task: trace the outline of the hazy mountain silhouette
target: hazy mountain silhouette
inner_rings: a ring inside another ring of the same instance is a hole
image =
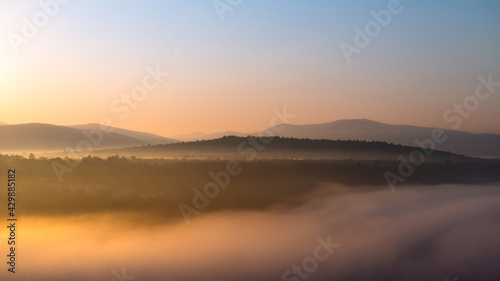
[[[111,132],[101,131],[103,134],[102,142],[97,146],[86,136],[85,131],[89,132],[88,130],[45,124],[34,123],[32,124],[8,125],[0,126],[0,153],[11,152],[18,152],[23,151],[27,152],[42,151],[57,151],[68,150],[68,146],[75,150],[78,144],[83,141],[87,141],[93,145],[92,149],[114,148],[150,144],[150,142],[116,132]],[[98,139],[94,135],[93,139]],[[88,149],[84,145],[83,149]]]
[[[209,140],[221,138],[225,136],[235,136],[244,137],[250,135],[255,135],[251,133],[243,133],[232,131],[224,131],[226,132],[221,132],[206,134],[207,133],[195,132],[195,133],[179,135],[173,136],[173,138],[184,141],[192,141],[205,140]]]
[[[280,136],[321,139],[343,139],[392,142],[398,144],[415,146],[415,139],[422,140],[431,138],[434,128],[412,126],[406,125],[390,125],[369,120],[363,119],[356,120],[341,120],[329,123],[313,125],[284,125],[284,129],[279,134]],[[461,131],[449,130],[444,130],[448,138],[444,143],[438,145],[437,149],[471,156],[490,157],[500,157],[500,135],[496,134],[475,134]]]
[[[178,140],[164,137],[148,133],[128,130],[114,127],[109,127],[112,132],[131,137],[145,142],[152,145],[157,144],[165,144],[169,143],[180,142]],[[89,123],[91,124],[80,125],[70,126],[78,129],[95,130],[99,130],[101,125],[94,123]]]
[[[92,154],[101,156],[118,155],[147,157],[210,158],[225,157],[232,158],[246,158],[254,156],[269,158],[328,159],[396,160],[399,154],[407,156],[413,151],[420,148],[392,144],[376,141],[371,142],[363,141],[339,140],[318,140],[277,137],[273,138],[270,143],[264,144],[258,141],[257,137],[247,137],[227,136],[222,138],[211,140],[176,143],[160,145],[144,146],[96,151]],[[472,160],[473,158],[442,151],[436,151],[426,159],[432,161],[455,160]],[[252,146],[256,141],[259,146]]]
[[[272,129],[277,136],[310,139],[341,140],[360,140],[384,142],[398,144],[406,146],[416,146],[415,140],[431,139],[433,128],[404,125],[390,125],[364,119],[355,119],[353,120],[341,120],[329,123],[306,125],[281,124]],[[31,151],[62,151],[69,145],[73,148],[81,141],[87,139],[84,134],[84,130],[99,130],[99,124],[76,125],[71,127],[40,124],[8,125],[4,124],[0,129],[0,152]],[[110,132],[102,131],[105,137],[101,145],[96,149],[118,148],[147,145],[176,143],[178,139],[185,141],[218,139],[228,135],[241,137],[249,135],[258,136],[258,132],[249,134],[229,131],[210,134],[197,133],[176,136],[176,139],[168,138],[152,134],[116,128]],[[445,142],[436,146],[436,150],[449,151],[458,154],[479,157],[491,157],[500,158],[500,134],[476,134],[459,131],[443,130],[448,137]]]
[[[8,124],[0,121],[0,126],[3,125],[8,125]]]
[[[433,128],[404,125],[390,125],[365,119],[352,119],[350,120],[341,120],[328,123],[305,125],[297,125],[285,124],[277,125],[274,131],[278,131],[277,135],[287,137],[318,139],[343,140],[355,140],[380,141],[411,146],[415,146],[415,139],[422,140],[430,138],[432,135]],[[444,151],[449,151],[454,153],[480,157],[500,157],[500,135],[496,134],[476,134],[460,131],[448,130],[444,130],[448,138],[446,142],[438,145],[436,149]],[[212,139],[220,137],[222,133],[216,133],[214,134],[205,134],[193,135],[190,140]],[[240,133],[233,133],[233,135],[243,135]],[[247,135],[258,135],[258,132]],[[188,140],[181,137],[178,137],[182,140]]]

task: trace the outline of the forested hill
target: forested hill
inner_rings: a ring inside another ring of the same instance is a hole
[[[167,157],[199,157],[203,158],[210,157],[270,157],[328,159],[382,159],[387,160],[396,159],[399,154],[407,157],[412,153],[416,157],[424,155],[427,160],[462,160],[473,159],[461,155],[440,151],[438,145],[435,151],[429,151],[416,147],[397,145],[379,141],[339,140],[318,140],[281,137],[267,138],[226,136],[218,139],[176,143],[171,144],[139,146],[120,149],[95,151],[96,155],[115,154],[128,156]]]

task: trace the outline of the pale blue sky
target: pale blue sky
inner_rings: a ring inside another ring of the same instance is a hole
[[[391,22],[348,64],[339,47],[342,41],[352,44],[355,26],[362,27],[373,19],[369,11],[386,9],[388,1],[319,1],[291,0],[283,1],[245,0],[220,20],[211,1],[165,1],[73,0],[63,6],[54,18],[15,53],[7,37],[10,31],[20,35],[24,17],[30,18],[41,9],[36,0],[0,2],[0,61],[0,102],[2,106],[0,120],[9,123],[38,122],[64,124],[98,122],[105,117],[114,118],[117,126],[133,129],[145,128],[152,132],[165,135],[203,131],[207,132],[225,130],[252,131],[266,127],[273,108],[286,106],[297,115],[294,124],[327,122],[345,118],[366,118],[393,124],[409,124],[423,126],[449,127],[442,117],[445,110],[474,92],[478,76],[492,74],[500,81],[500,1],[400,1],[403,11],[392,17]],[[140,82],[147,66],[157,65],[170,72],[171,76],[124,120],[116,119],[109,105]],[[467,131],[500,133],[497,110],[500,106],[500,97],[494,95],[486,102],[459,128]]]

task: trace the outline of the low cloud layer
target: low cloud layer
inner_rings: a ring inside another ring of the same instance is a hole
[[[136,280],[282,280],[283,273],[295,266],[302,266],[307,257],[314,257],[314,251],[318,246],[318,239],[330,240],[341,245],[323,261],[318,261],[314,271],[306,272],[309,280],[450,280],[457,276],[459,281],[474,280],[500,280],[498,262],[500,258],[500,188],[496,186],[406,186],[392,193],[385,188],[348,188],[336,185],[326,185],[309,197],[306,204],[293,208],[277,205],[267,211],[253,212],[217,212],[199,216],[189,225],[182,223],[149,223],[147,218],[138,218],[130,214],[117,213],[59,218],[39,217],[25,218],[19,236],[19,266],[16,280],[112,280],[116,273],[125,272]],[[289,274],[288,280],[303,280],[299,274]]]

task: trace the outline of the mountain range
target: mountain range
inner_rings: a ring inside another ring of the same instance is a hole
[[[276,136],[309,139],[378,141],[409,146],[416,146],[415,140],[422,141],[426,139],[431,139],[434,128],[405,125],[391,125],[365,119],[349,119],[320,124],[301,125],[283,124],[270,128]],[[60,126],[36,123],[32,124],[8,125],[0,122],[4,126],[0,126],[0,153],[22,151],[62,151],[70,147],[74,148],[82,141],[87,139],[86,135],[93,131],[101,131],[98,124],[92,124],[69,126]],[[230,131],[209,134],[199,133],[184,135],[179,135],[169,138],[153,134],[115,128],[110,131],[103,131],[103,141],[94,149],[108,149],[147,145],[165,144],[186,141],[212,140],[228,136],[244,137],[248,136],[269,135],[264,132],[245,133]],[[460,131],[442,129],[447,138],[445,142],[436,145],[436,149],[469,156],[489,158],[500,158],[500,134],[477,134]]]
[[[283,124],[270,128],[277,136],[316,139],[341,140],[356,140],[379,141],[410,146],[416,146],[415,140],[423,140],[432,138],[432,132],[435,128],[404,125],[391,125],[365,119],[349,119],[320,124],[302,125]],[[444,133],[448,138],[443,144],[437,144],[436,149],[476,157],[487,157],[500,158],[500,134],[477,134],[460,131],[443,129]],[[225,135],[244,136],[250,135],[253,136],[262,135],[267,136],[268,134],[262,132],[249,133],[227,132],[208,134],[197,133],[188,135],[179,135],[174,138],[184,141],[204,140],[219,138]]]
[[[75,126],[61,126],[45,124],[34,123],[30,124],[10,125],[0,126],[0,153],[13,152],[29,152],[52,151],[75,150],[79,144],[81,145],[85,142],[92,145],[92,149],[120,148],[124,147],[153,144],[177,142],[175,140],[154,135],[147,133],[138,132],[115,128],[111,127],[109,131],[97,130],[99,124],[91,124]],[[98,135],[102,133],[102,138]],[[94,132],[101,132],[96,134]],[[83,147],[87,148],[84,144]]]
[[[179,142],[178,140],[164,137],[156,135],[149,133],[135,131],[117,128],[115,127],[111,127],[111,131],[114,133],[119,134],[133,138],[141,141],[147,144],[155,145],[156,144],[163,144],[168,143]],[[90,130],[100,130],[101,125],[93,123],[83,125],[76,125],[70,126],[77,129]]]

